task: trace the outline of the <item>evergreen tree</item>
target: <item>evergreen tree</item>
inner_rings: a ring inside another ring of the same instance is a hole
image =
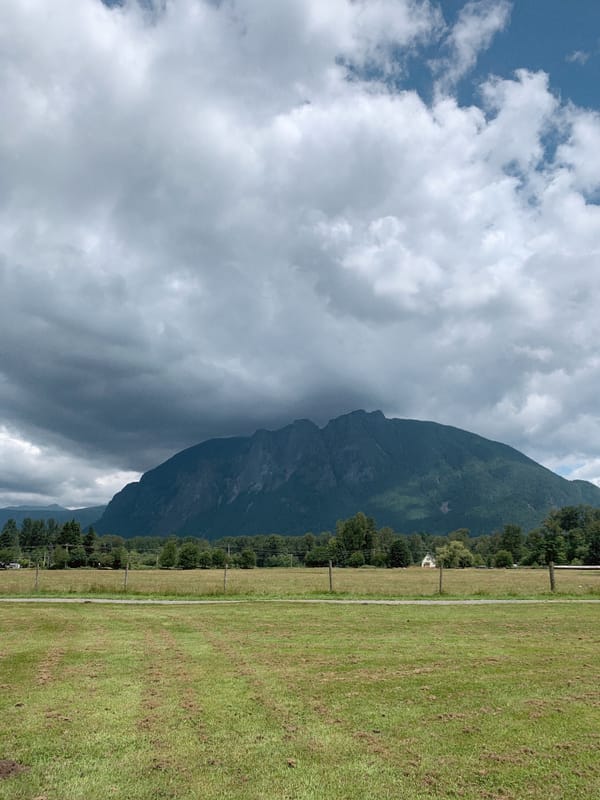
[[[98,538],[94,529],[91,525],[83,538],[83,546],[85,551],[88,558],[94,553],[97,548],[98,544]]]
[[[19,540],[19,531],[15,520],[11,518],[4,525],[0,534],[0,561],[7,562],[16,561],[19,557],[20,553]]]
[[[32,536],[33,520],[28,517],[23,520],[19,537],[21,547],[28,549],[32,546]]]
[[[521,527],[514,524],[505,524],[500,537],[500,549],[511,553],[514,561],[519,562],[521,558],[523,549],[523,536]]]
[[[600,565],[600,523],[596,522],[590,532],[589,542],[586,556],[585,557],[585,563],[589,565]]]
[[[73,519],[64,523],[57,537],[57,543],[64,546],[65,545],[72,547],[82,546],[82,535],[80,525],[75,519]]]
[[[393,541],[390,547],[389,560],[390,567],[399,568],[407,567],[412,563],[411,552],[408,543],[404,537],[399,537]]]
[[[427,552],[427,546],[422,534],[412,534],[406,539],[410,550],[412,563],[420,563]]]
[[[43,548],[47,543],[47,529],[45,520],[34,520],[31,527],[31,539],[29,547],[36,549]]]
[[[54,518],[48,519],[46,524],[47,532],[47,543],[49,546],[53,546],[57,543],[58,537],[60,533],[60,527]]]

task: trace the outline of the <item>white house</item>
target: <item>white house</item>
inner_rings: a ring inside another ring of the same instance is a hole
[[[423,559],[421,563],[421,567],[436,568],[436,563],[435,558],[428,552]]]

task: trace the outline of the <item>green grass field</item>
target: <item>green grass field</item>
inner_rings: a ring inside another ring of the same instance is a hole
[[[351,597],[431,597],[439,592],[439,571],[412,567],[408,569],[334,569],[334,590],[337,595]],[[541,597],[549,595],[549,579],[546,569],[487,570],[468,569],[464,570],[444,570],[443,582],[444,592],[449,597]],[[278,569],[228,570],[226,595],[237,597],[280,597],[329,596],[328,569]],[[127,591],[128,595],[144,597],[162,596],[171,597],[223,597],[223,570],[141,570],[129,572]],[[124,590],[124,571],[71,569],[56,571],[39,571],[39,593],[48,595],[83,594],[109,597],[122,595]],[[600,597],[600,572],[556,571],[557,592],[562,595]],[[35,570],[0,570],[0,595],[21,596],[34,594]]]
[[[252,603],[187,607],[3,604],[0,608],[0,764],[14,761],[26,769],[0,780],[0,800],[131,800],[239,798],[361,800],[365,798],[463,798],[467,800],[570,800],[600,797],[599,605],[589,604],[493,606],[342,606]]]

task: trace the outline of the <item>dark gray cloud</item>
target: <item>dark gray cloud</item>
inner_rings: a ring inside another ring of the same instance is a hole
[[[560,103],[543,73],[518,72],[511,80],[490,79],[482,89],[482,106],[459,107],[446,85],[431,104],[373,79],[402,69],[402,52],[415,53],[422,42],[455,42],[447,69],[461,75],[508,20],[508,4],[472,3],[449,32],[434,4],[409,0],[271,2],[176,0],[149,13],[134,1],[111,9],[97,0],[55,0],[50,15],[46,0],[6,0],[0,37],[0,98],[7,123],[0,130],[0,411],[0,503],[37,499],[83,504],[106,501],[122,484],[175,451],[210,436],[239,434],[306,416],[320,422],[356,407],[380,408],[389,415],[436,419],[507,441],[546,463],[597,478],[600,430],[595,409],[598,337],[596,260],[600,245],[599,207],[592,202],[600,182],[599,114]],[[543,145],[549,136],[560,143],[550,162]],[[354,80],[347,80],[347,64],[355,66]]]

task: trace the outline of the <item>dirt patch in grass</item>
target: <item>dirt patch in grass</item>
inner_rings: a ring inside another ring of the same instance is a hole
[[[13,760],[7,759],[0,759],[0,780],[9,778],[27,770],[27,767]]]
[[[64,651],[58,648],[54,648],[49,651],[46,657],[39,666],[37,677],[37,683],[39,686],[43,686],[54,679],[58,667],[64,655]]]

